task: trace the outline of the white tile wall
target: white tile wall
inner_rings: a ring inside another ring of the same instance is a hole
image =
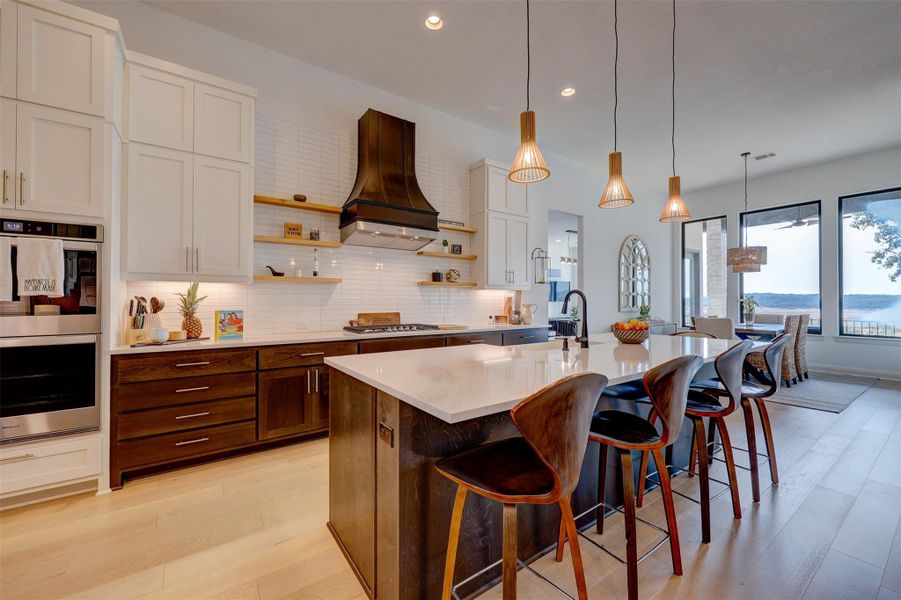
[[[399,310],[405,322],[448,323],[487,323],[488,315],[501,313],[505,292],[497,291],[418,287],[415,282],[429,279],[432,270],[458,268],[464,280],[471,280],[470,262],[422,257],[408,251],[371,249],[357,246],[348,246],[338,249],[319,248],[320,276],[344,278],[341,284],[256,283],[252,285],[200,283],[200,293],[209,296],[199,313],[206,332],[211,332],[214,310],[242,308],[245,312],[245,330],[249,335],[339,328],[359,312]],[[346,131],[329,131],[303,124],[296,115],[272,111],[258,104],[256,119],[255,190],[257,194],[288,198],[297,193],[305,194],[310,202],[341,206],[348,197],[356,176],[356,124]],[[417,179],[426,197],[444,219],[463,222],[469,221],[469,166],[419,152],[416,158]],[[339,241],[338,216],[258,204],[254,206],[254,234],[282,236],[284,222],[302,223],[305,237],[310,228],[319,228],[322,240]],[[305,277],[312,274],[313,248],[254,243],[254,274],[267,274],[266,264],[290,275],[299,267]],[[156,296],[168,302],[162,316],[165,327],[180,327],[176,294],[188,286],[180,282],[128,282],[128,295]],[[463,253],[471,253],[471,235],[442,231],[441,239],[424,250],[441,252],[440,240],[463,244]]]

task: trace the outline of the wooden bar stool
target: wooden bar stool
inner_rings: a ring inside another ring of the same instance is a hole
[[[652,412],[661,415],[663,432],[659,433],[650,421],[631,413],[615,410],[599,411],[592,420],[589,440],[599,444],[598,504],[574,518],[579,518],[597,510],[597,532],[603,534],[604,508],[611,508],[624,514],[626,538],[626,560],[621,558],[589,537],[582,535],[585,539],[627,566],[629,600],[638,598],[638,563],[669,539],[674,573],[681,576],[682,568],[677,523],[668,473],[664,465],[662,450],[672,444],[678,435],[684,416],[689,384],[703,363],[699,356],[683,356],[653,368],[644,375],[643,384],[653,406]],[[637,517],[635,513],[634,476],[631,453],[632,449],[652,453],[659,470],[667,524],[666,530]],[[605,504],[605,486],[608,446],[615,448],[620,458],[624,501],[623,510]],[[667,534],[657,545],[641,557],[637,556],[636,523],[637,519]],[[573,523],[561,520],[557,548],[556,561],[562,561],[565,541],[569,539],[574,557],[578,551],[577,531]]]
[[[733,454],[725,417],[733,413],[742,397],[744,359],[754,343],[746,340],[735,345],[719,355],[714,362],[717,378],[692,383],[688,396],[685,412],[692,422],[694,428],[693,445],[689,469],[671,466],[674,470],[699,475],[700,501],[679,492],[675,493],[700,504],[702,520],[702,542],[710,543],[710,501],[727,491],[731,492],[734,518],[741,519],[741,507]],[[703,418],[708,418],[710,431],[715,427],[720,432],[729,481],[725,482],[709,476],[708,444]],[[637,505],[642,506],[648,464],[648,452],[642,454]],[[724,486],[723,490],[711,499],[709,485],[711,480]],[[694,473],[694,458],[696,452],[698,456],[698,472]],[[728,402],[724,407],[721,403],[720,397],[728,398]],[[658,474],[667,467],[658,464]],[[653,411],[649,418],[653,421],[656,415]]]
[[[577,485],[587,444],[594,410],[607,382],[606,376],[591,373],[567,377],[521,401],[510,413],[513,422],[523,435],[478,447],[438,461],[435,465],[437,471],[458,485],[450,527],[443,584],[442,599],[457,598],[453,580],[457,546],[467,490],[503,504],[503,558],[475,575],[483,573],[503,562],[503,600],[515,599],[517,563],[545,580],[549,581],[520,560],[517,555],[516,510],[518,504],[558,504],[566,527],[575,538],[575,525],[569,499]],[[587,600],[587,589],[579,546],[574,543],[572,549],[573,565],[580,600]]]

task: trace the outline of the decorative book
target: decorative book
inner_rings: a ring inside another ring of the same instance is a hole
[[[216,325],[215,338],[218,340],[239,340],[243,339],[244,331],[243,318],[243,310],[220,310],[215,312],[215,321]]]

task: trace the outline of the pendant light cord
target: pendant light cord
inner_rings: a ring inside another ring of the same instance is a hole
[[[530,4],[529,0],[526,0],[526,10],[527,32],[527,88],[526,92],[527,102],[527,112],[530,108],[530,77],[531,69],[530,46]]]
[[[615,98],[614,105],[614,153],[617,149],[617,120],[618,98],[618,56],[619,50],[618,27],[618,0],[614,0],[614,22],[615,44],[614,82],[614,94]]]
[[[673,176],[676,177],[675,159],[676,161],[675,140],[675,122],[676,118],[675,99],[675,83],[676,79],[675,62],[676,34],[676,1],[673,0],[672,5],[673,26],[672,37],[672,125],[672,134],[671,138],[672,152],[672,160]]]
[[[746,152],[742,154],[744,161],[744,202],[745,212],[747,215],[748,209],[748,157],[750,153]],[[743,242],[742,246],[747,248],[748,244],[748,232],[747,234],[748,227],[745,221],[744,228]]]

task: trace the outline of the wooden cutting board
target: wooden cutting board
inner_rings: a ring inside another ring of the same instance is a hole
[[[439,324],[438,326],[439,330],[462,330],[468,328],[464,325],[446,324]]]
[[[391,325],[400,324],[400,312],[376,312],[374,313],[358,313],[357,322],[360,326],[387,325]]]

